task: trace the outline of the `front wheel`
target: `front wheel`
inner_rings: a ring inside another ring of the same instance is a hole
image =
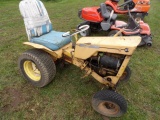
[[[91,28],[88,28],[86,31],[80,32],[80,35],[84,37],[89,36],[90,36],[91,32]],[[78,24],[78,28],[84,25],[89,25],[89,22],[85,22],[87,21],[84,22],[79,25]]]
[[[98,92],[93,96],[92,101],[92,105],[93,109],[104,116],[113,117],[119,117],[123,115],[125,112],[126,114],[127,109],[127,105],[126,101],[123,96],[122,96],[114,91],[108,90],[102,90]]]
[[[43,87],[47,85],[47,84],[51,82],[54,77],[56,73],[56,67],[52,58],[50,55],[42,50],[36,49],[32,49],[25,52],[19,57],[18,62],[19,67],[20,71],[25,79],[33,85],[37,87]]]

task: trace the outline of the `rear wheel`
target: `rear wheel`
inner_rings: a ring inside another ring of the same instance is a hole
[[[108,35],[109,36],[113,36],[118,32],[120,31],[117,30],[113,30],[109,32]],[[119,33],[118,36],[122,36],[122,33]]]
[[[119,117],[123,115],[125,112],[126,114],[127,109],[127,105],[126,101],[123,96],[122,96],[114,91],[108,90],[103,90],[98,92],[93,96],[92,101],[92,105],[93,109],[104,116],[113,117]]]
[[[20,71],[26,80],[30,82],[33,85],[39,87],[43,87],[49,83],[51,82],[54,77],[56,73],[56,67],[53,60],[50,55],[42,50],[36,49],[32,49],[25,52],[19,57],[18,62],[19,67]]]
[[[141,13],[131,13],[131,14],[135,20],[139,19],[137,20],[143,20],[145,16],[145,14]]]
[[[131,76],[131,71],[129,67],[127,66],[125,70],[120,78],[120,81],[125,81],[125,82],[129,80]]]

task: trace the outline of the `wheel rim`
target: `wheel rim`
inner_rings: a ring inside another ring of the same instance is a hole
[[[80,32],[81,36],[85,36],[83,37],[87,36],[87,31],[82,31],[84,32]]]
[[[119,113],[120,109],[120,107],[116,104],[110,101],[104,101],[100,103],[98,107],[100,111],[101,111],[106,115],[114,115]]]
[[[26,73],[28,77],[34,81],[39,81],[41,78],[41,74],[39,70],[36,65],[37,64],[35,64],[31,61],[25,61],[23,65],[25,73]]]
[[[127,75],[127,71],[124,71],[121,77],[120,76],[120,80],[124,80],[125,79]]]

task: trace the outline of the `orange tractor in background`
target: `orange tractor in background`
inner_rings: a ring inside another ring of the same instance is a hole
[[[128,14],[127,8],[126,5],[127,4],[129,3],[130,5],[130,7],[135,6],[132,10],[131,8],[131,11],[130,11],[133,17],[135,18],[139,18],[144,19],[145,16],[148,15],[148,12],[150,8],[150,0],[124,0],[124,3],[120,5],[118,3],[121,1],[119,0],[106,0],[105,4],[106,4],[108,10],[110,11],[114,10],[114,13],[119,14]],[[134,2],[131,2],[132,1]]]
[[[90,27],[89,29],[80,33],[82,37],[83,36],[91,36],[89,35],[93,32],[103,31],[107,31],[106,32],[108,36],[113,36],[117,34],[119,36],[139,36],[143,39],[141,39],[141,43],[137,46],[147,45],[148,46],[152,46],[152,37],[150,28],[148,24],[144,22],[143,21],[141,18],[134,18],[132,14],[133,14],[132,9],[136,8],[135,7],[135,5],[133,1],[132,0],[128,0],[123,4],[125,9],[126,9],[128,16],[128,22],[117,20],[117,14],[114,14],[114,10],[113,10],[110,12],[107,8],[106,3],[101,3],[100,6],[88,7],[82,8],[79,12],[78,14],[79,18],[83,20],[84,21],[77,26],[79,27],[83,25],[89,25]],[[113,0],[116,1],[118,0]],[[112,0],[108,0],[110,1]]]

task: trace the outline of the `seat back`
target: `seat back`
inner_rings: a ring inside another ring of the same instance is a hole
[[[20,12],[24,20],[24,22],[26,30],[28,37],[29,40],[34,37],[37,37],[45,34],[51,31],[52,29],[52,25],[48,15],[47,10],[46,10],[44,5],[43,4],[40,0],[22,0],[19,4],[19,6]]]
[[[101,15],[106,19],[108,19],[110,16],[110,14],[107,9],[106,4],[102,3],[100,5]]]

